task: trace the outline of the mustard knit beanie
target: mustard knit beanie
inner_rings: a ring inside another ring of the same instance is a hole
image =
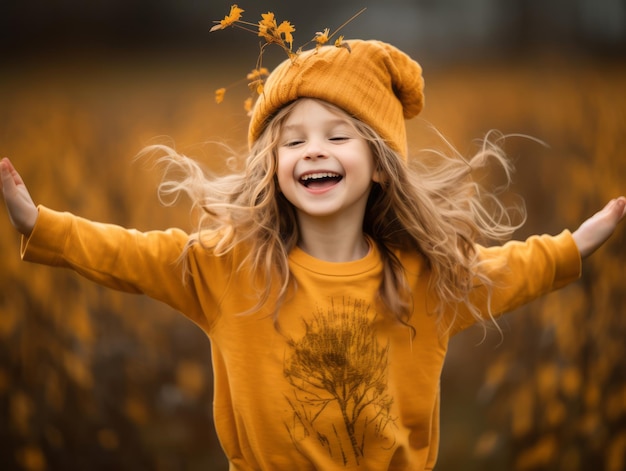
[[[267,78],[264,89],[253,108],[248,136],[250,145],[257,140],[272,117],[284,106],[300,98],[316,98],[332,103],[373,128],[387,143],[390,147],[406,158],[407,154],[407,141],[405,120],[414,117],[421,111],[424,102],[422,69],[419,64],[397,48],[381,41],[347,40],[351,52],[344,47],[326,46],[301,53],[294,61],[289,59],[281,63]]]

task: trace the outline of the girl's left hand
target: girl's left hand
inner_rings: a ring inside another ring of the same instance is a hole
[[[16,229],[25,236],[29,236],[35,224],[38,217],[38,211],[21,176],[13,166],[8,158],[3,158],[0,162],[0,189],[3,195],[11,222]]]
[[[575,241],[578,247],[582,258],[589,256],[605,242],[609,239],[618,224],[626,215],[626,197],[622,196],[612,200],[602,209],[581,224],[579,228],[572,234]]]

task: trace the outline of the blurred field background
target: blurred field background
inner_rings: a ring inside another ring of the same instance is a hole
[[[215,169],[223,168],[224,151],[213,140],[244,149],[247,118],[242,107],[247,87],[233,88],[220,106],[214,102],[214,90],[240,79],[255,65],[257,39],[241,31],[208,32],[209,27],[228,12],[230,2],[105,1],[52,3],[30,0],[0,5],[0,155],[12,157],[37,202],[89,218],[144,230],[191,226],[186,204],[164,209],[156,199],[159,170],[133,158],[146,143],[167,142]],[[548,145],[521,138],[508,138],[505,147],[516,160],[517,171],[512,191],[527,201],[528,222],[515,238],[574,227],[615,195],[626,193],[626,6],[621,1],[453,1],[388,1],[301,4],[274,1],[239,3],[251,21],[269,9],[296,25],[295,44],[303,43],[324,27],[334,28],[365,5],[369,10],[341,32],[348,37],[376,38],[395,43],[421,61],[425,71],[427,104],[421,118],[409,124],[412,148],[426,146],[430,122],[464,154],[475,150],[475,140],[490,130],[531,135]],[[185,318],[146,298],[105,291],[69,273],[19,261],[19,237],[2,216],[0,235],[0,470],[226,470],[213,427],[210,352],[207,338]],[[626,470],[626,228],[584,264],[582,280],[502,319],[503,336],[491,331],[483,343],[480,329],[464,333],[453,341],[442,381],[442,440],[438,470]]]

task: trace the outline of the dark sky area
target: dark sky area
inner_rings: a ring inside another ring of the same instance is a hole
[[[244,18],[255,23],[262,12],[273,11],[279,20],[287,19],[297,27],[296,42],[306,42],[315,32],[327,27],[334,29],[362,8],[367,6],[367,11],[343,30],[347,37],[375,38],[391,42],[408,51],[442,61],[453,60],[468,54],[499,56],[530,50],[549,48],[579,54],[624,57],[626,49],[626,0],[350,0],[338,1],[318,0],[314,2],[241,0],[238,5],[245,10]],[[0,3],[0,51],[4,62],[36,58],[45,55],[52,57],[80,52],[98,54],[104,51],[116,54],[149,50],[156,53],[187,52],[191,51],[224,52],[232,45],[237,52],[237,41],[254,41],[245,33],[229,31],[212,34],[208,33],[212,20],[218,20],[228,13],[231,2],[220,0],[6,0]]]

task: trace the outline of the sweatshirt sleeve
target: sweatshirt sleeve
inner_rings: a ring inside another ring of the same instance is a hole
[[[176,229],[161,231],[142,232],[110,224],[97,223],[70,214],[53,211],[43,206],[38,206],[39,216],[30,237],[21,239],[21,256],[23,260],[52,266],[69,268],[90,280],[109,288],[131,293],[141,293],[166,303],[197,321],[201,320],[201,310],[192,286],[185,285],[183,267],[180,258],[189,237],[184,231]]]
[[[496,317],[502,314],[515,309],[543,295],[563,287],[580,278],[582,265],[580,253],[570,232],[566,230],[555,236],[544,235],[531,237],[524,242],[512,241],[500,246],[486,248],[478,247],[480,263],[479,268],[494,282],[491,290],[482,285],[477,285],[471,296],[473,304],[480,308],[486,319],[490,314]],[[475,319],[466,311],[460,310],[451,333],[459,332],[474,323]]]

